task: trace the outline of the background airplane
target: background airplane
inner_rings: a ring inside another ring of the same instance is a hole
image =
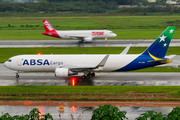
[[[112,38],[117,36],[116,34],[109,30],[77,30],[65,31],[61,31],[55,30],[51,24],[46,20],[44,18],[43,22],[45,30],[46,31],[41,33],[48,36],[55,37],[65,39],[79,39],[81,42],[86,41],[92,41],[98,38],[103,38],[107,39],[108,38]]]
[[[103,55],[104,54],[90,55],[22,55],[14,56],[4,63],[4,66],[8,68],[16,71],[16,75],[17,79],[19,77],[18,72],[21,71],[55,71],[55,76],[58,77],[67,77],[73,75],[77,75],[79,71],[84,73],[84,74],[81,79],[88,79],[93,76],[95,76],[95,71],[103,71],[107,72],[112,71],[129,71],[151,67],[163,64],[169,63],[173,60],[170,59],[176,55],[166,56],[165,55],[166,53],[173,35],[175,28],[176,27],[170,26],[141,54],[125,54],[127,53],[130,46],[129,46],[120,54],[110,54],[112,55],[107,54]]]

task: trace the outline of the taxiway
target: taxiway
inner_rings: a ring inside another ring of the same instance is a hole
[[[108,41],[102,40],[97,40],[90,42],[85,42],[81,43],[77,40],[1,40],[0,43],[0,48],[15,47],[125,47],[129,44],[132,44],[132,46],[141,47],[148,47],[153,41],[154,43],[154,39],[149,39],[145,40],[106,40]],[[180,39],[172,39],[170,46],[180,46]]]

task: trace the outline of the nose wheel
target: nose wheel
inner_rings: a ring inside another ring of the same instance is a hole
[[[16,78],[19,78],[19,75],[17,73]]]
[[[19,73],[18,75],[19,71],[17,71],[16,74],[16,78],[19,78]]]

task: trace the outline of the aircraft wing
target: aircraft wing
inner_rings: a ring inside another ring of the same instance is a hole
[[[90,71],[99,67],[103,67],[105,64],[109,56],[110,55],[106,55],[100,62],[98,65],[94,66],[63,66],[60,68],[68,68],[70,70],[79,72],[84,71]]]

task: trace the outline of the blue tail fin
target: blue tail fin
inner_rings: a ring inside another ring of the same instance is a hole
[[[155,56],[159,58],[164,58],[164,57],[166,53],[170,43],[176,27],[172,26],[168,26],[170,27],[167,27],[165,31],[161,33],[161,34],[147,49],[141,54],[144,55],[149,55],[149,53],[153,55],[154,56]]]

